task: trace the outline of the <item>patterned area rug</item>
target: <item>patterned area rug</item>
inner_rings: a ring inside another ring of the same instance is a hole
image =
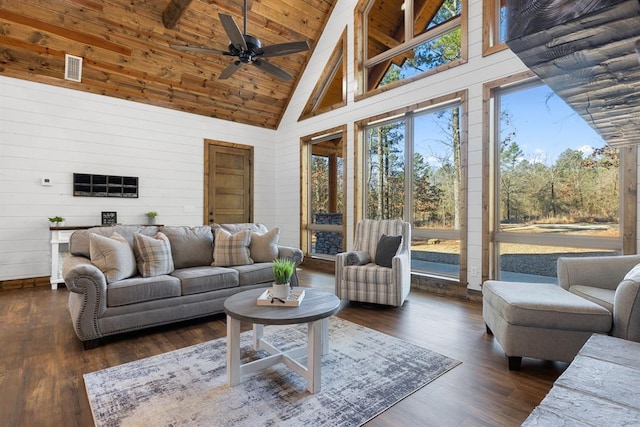
[[[96,426],[356,426],[361,425],[456,366],[460,362],[426,349],[332,316],[329,321],[329,354],[322,357],[322,391],[315,394],[307,393],[305,380],[282,363],[245,376],[241,385],[230,387],[226,384],[226,339],[222,338],[84,375],[85,383]],[[270,326],[265,328],[265,338],[282,349],[294,348],[306,343],[306,325]],[[251,348],[251,332],[241,334],[241,353],[244,362],[267,355],[261,350],[257,352]]]

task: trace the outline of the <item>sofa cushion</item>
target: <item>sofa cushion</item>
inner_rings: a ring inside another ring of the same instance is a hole
[[[402,235],[394,236],[390,236],[383,234],[380,238],[377,245],[375,257],[375,263],[378,265],[389,268],[392,268],[392,260],[394,256],[395,256],[402,241]]]
[[[271,262],[278,257],[278,245],[280,229],[277,227],[265,233],[256,232],[252,232],[249,250],[251,259],[255,262],[259,263],[266,262]]]
[[[181,285],[181,291],[182,295],[189,295],[221,289],[237,287],[239,284],[238,272],[232,269],[207,266],[209,267],[193,267],[175,270],[171,275],[180,279]]]
[[[251,231],[247,229],[232,234],[220,228],[215,230],[215,237],[214,258],[213,265],[219,267],[240,265],[253,264],[253,260],[251,259],[249,249],[251,238]]]
[[[563,330],[596,332],[607,333],[611,327],[611,313],[603,307],[576,295],[554,284],[544,283],[511,282],[490,280],[483,283],[483,303],[489,306],[503,319],[509,324],[514,325]]]
[[[175,269],[199,266],[209,266],[213,257],[213,236],[210,226],[197,226],[193,227],[183,226],[165,226],[160,229],[168,238],[171,244],[173,261]]]
[[[274,280],[274,275],[271,261],[266,263],[257,263],[250,265],[235,266],[231,268],[238,271],[239,275],[239,285],[241,286],[252,285],[262,283],[272,283]]]
[[[150,277],[145,278],[139,276],[123,280],[110,284],[107,289],[107,306],[112,307],[121,306],[155,300],[180,296],[181,292],[180,284],[180,280],[174,277],[166,275]]]
[[[96,234],[90,234],[90,258],[92,263],[102,271],[105,276],[107,283],[110,283],[131,277],[137,273],[135,255],[130,245],[119,233],[113,233],[112,237],[107,237]]]
[[[171,273],[174,269],[171,246],[168,237],[160,231],[153,237],[145,236],[136,232],[134,236],[134,251],[136,258],[138,270],[143,277],[152,277]]]

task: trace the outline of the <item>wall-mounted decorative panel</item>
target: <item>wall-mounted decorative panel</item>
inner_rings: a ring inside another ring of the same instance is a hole
[[[73,186],[73,196],[96,197],[109,197],[134,198],[138,198],[138,177],[133,177],[106,175],[99,175],[74,173]]]

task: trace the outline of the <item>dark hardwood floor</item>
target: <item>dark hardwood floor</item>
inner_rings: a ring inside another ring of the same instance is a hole
[[[500,345],[485,332],[480,303],[414,291],[402,308],[392,308],[345,302],[339,317],[403,339],[459,360],[462,364],[369,422],[368,426],[518,426],[546,394],[555,380],[568,367],[566,363],[548,362],[524,358],[521,372],[510,372]],[[82,377],[86,373],[225,336],[226,328],[224,315],[117,337],[97,348],[85,351],[73,331],[67,309],[67,290],[63,287],[57,290],[38,288],[0,291],[0,391],[0,426],[92,426],[93,422]],[[333,275],[304,270],[299,273],[301,285],[333,291]]]

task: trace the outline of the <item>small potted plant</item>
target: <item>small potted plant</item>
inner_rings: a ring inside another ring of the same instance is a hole
[[[58,216],[54,216],[48,218],[49,221],[51,226],[54,227],[60,227],[64,225],[65,219],[64,217]]]
[[[156,218],[158,214],[156,211],[150,211],[145,213],[148,219],[148,224],[153,225],[156,223]]]
[[[272,297],[277,298],[284,299],[288,298],[291,289],[290,284],[291,277],[292,277],[295,270],[295,263],[288,259],[281,259],[279,258],[274,260],[272,265],[274,276],[274,281],[272,287]]]

